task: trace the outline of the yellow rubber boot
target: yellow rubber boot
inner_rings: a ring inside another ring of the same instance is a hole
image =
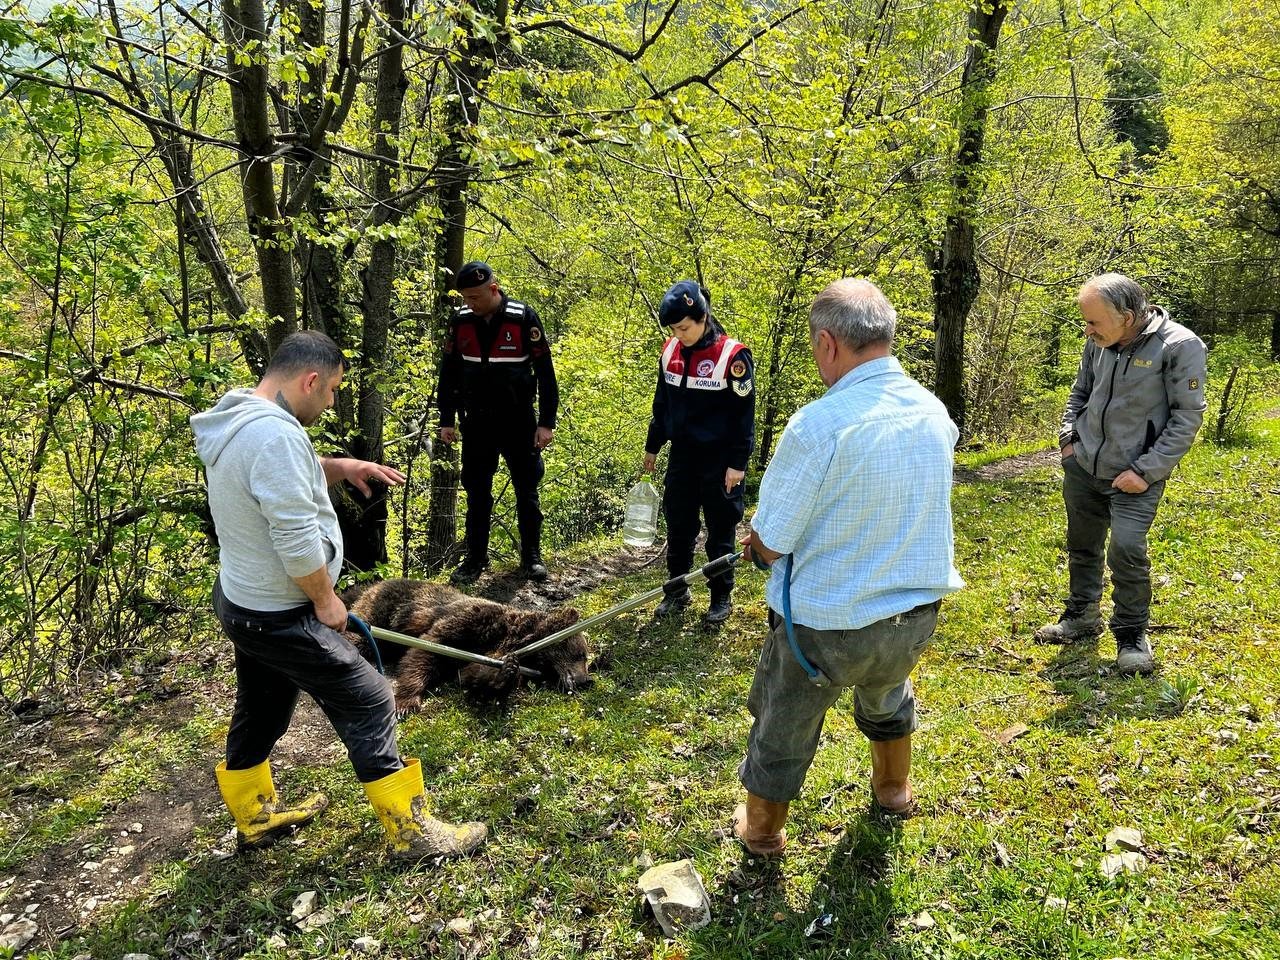
[[[216,776],[221,794],[235,821],[237,828],[237,844],[240,849],[255,849],[270,846],[297,827],[309,822],[329,804],[324,794],[317,793],[310,796],[298,806],[286,807],[278,803],[268,760],[253,767],[241,770],[228,770],[224,761],[216,767]]]
[[[487,827],[483,823],[471,822],[454,825],[431,817],[427,807],[420,761],[408,758],[404,768],[388,776],[364,785],[365,791],[387,834],[392,860],[415,860],[431,857],[449,857],[467,854],[479,846],[487,836]]]

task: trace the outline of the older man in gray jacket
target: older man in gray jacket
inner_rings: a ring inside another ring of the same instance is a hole
[[[1086,281],[1077,296],[1088,340],[1060,429],[1069,558],[1070,597],[1059,622],[1039,628],[1035,638],[1048,643],[1094,638],[1103,632],[1099,605],[1103,584],[1104,544],[1112,578],[1114,609],[1109,623],[1117,644],[1116,666],[1121,674],[1149,674],[1156,666],[1147,635],[1152,592],[1146,540],[1168,477],[1192,444],[1205,412],[1205,345],[1193,332],[1171,320],[1165,308],[1148,303],[1142,286],[1122,274],[1108,273]]]

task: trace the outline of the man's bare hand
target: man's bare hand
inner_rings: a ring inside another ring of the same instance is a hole
[[[757,560],[761,562],[766,566],[770,566],[783,555],[767,547],[753,528],[749,535],[740,542],[745,546],[742,554],[744,561],[755,564]]]
[[[1064,460],[1073,456],[1074,454],[1074,443],[1069,443],[1061,449],[1061,456]]]
[[[394,468],[372,462],[360,460],[351,460],[346,479],[366,497],[373,496],[373,491],[368,481],[376,481],[388,487],[405,484],[406,476]]]
[[[345,603],[331,590],[329,596],[319,601],[313,601],[317,618],[326,625],[338,631],[346,630],[348,619]]]
[[[1150,484],[1133,470],[1127,470],[1115,478],[1112,483],[1112,487],[1128,494],[1139,494],[1144,492],[1149,488]]]
[[[449,426],[440,428],[439,433],[441,441],[447,445],[451,445],[457,441],[459,435],[456,427]]]
[[[655,471],[657,455],[655,454],[646,452],[643,461],[643,471],[646,473],[651,473]]]
[[[357,488],[365,497],[374,495],[368,481],[377,481],[387,486],[401,485],[407,480],[401,472],[393,468],[367,461],[344,457],[327,457],[322,459],[322,466],[327,484],[332,485],[345,480]]]
[[[729,494],[743,479],[745,475],[745,471],[727,468],[725,473],[724,482],[725,494]]]
[[[534,440],[535,449],[541,450],[547,447],[551,442],[554,435],[554,429],[543,426],[538,426],[535,431]]]

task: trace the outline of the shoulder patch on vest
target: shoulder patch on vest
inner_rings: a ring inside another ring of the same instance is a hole
[[[734,392],[740,396],[745,397],[751,394],[753,387],[753,381],[750,379],[732,381],[731,385]]]
[[[736,379],[739,379],[745,376],[746,372],[746,366],[745,362],[739,359],[734,361],[731,366],[729,371],[731,376]]]
[[[541,340],[542,336],[542,332],[540,328],[536,326],[531,326],[529,332],[529,339],[533,342],[537,342]]]

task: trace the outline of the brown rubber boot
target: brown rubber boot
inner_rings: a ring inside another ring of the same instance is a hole
[[[776,856],[782,853],[787,841],[787,836],[784,828],[789,808],[789,802],[780,803],[768,801],[748,792],[746,802],[737,806],[732,818],[734,834],[750,853],[764,857]]]
[[[879,810],[890,815],[908,817],[914,813],[916,808],[910,780],[911,754],[911,734],[889,741],[870,741],[870,748],[872,763],[871,781],[873,798]]]

